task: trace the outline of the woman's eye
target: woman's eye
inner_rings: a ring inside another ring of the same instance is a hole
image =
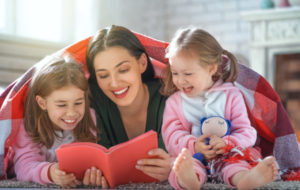
[[[121,73],[125,73],[129,71],[129,69],[120,69],[119,72]]]
[[[192,73],[185,73],[186,76],[188,76],[192,75]]]
[[[175,76],[179,74],[176,72],[172,72],[172,75],[176,75]]]
[[[108,77],[107,73],[106,75],[98,75],[99,78],[103,79]]]

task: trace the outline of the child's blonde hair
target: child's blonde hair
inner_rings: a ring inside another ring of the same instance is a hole
[[[41,109],[36,100],[36,96],[38,95],[44,98],[46,97],[56,90],[69,85],[74,85],[85,92],[85,112],[82,120],[78,124],[74,130],[75,141],[83,141],[96,142],[96,137],[91,131],[91,129],[96,132],[98,131],[93,121],[90,113],[88,95],[88,83],[80,65],[74,62],[65,60],[61,58],[53,59],[46,58],[42,63],[40,67],[37,67],[30,84],[28,93],[25,104],[25,111],[24,122],[25,130],[35,143],[45,145],[48,149],[53,145],[56,135],[53,122],[50,119],[47,112]]]
[[[179,52],[189,55],[199,57],[199,65],[205,66],[217,64],[218,66],[217,72],[213,76],[213,81],[221,79],[225,82],[232,82],[236,80],[238,73],[238,65],[237,60],[234,55],[227,51],[223,49],[214,37],[207,32],[201,29],[195,28],[189,28],[185,29],[182,29],[176,32],[175,36],[170,43],[166,51],[166,56],[168,59]],[[172,83],[172,75],[169,64],[164,71],[162,80],[163,84],[161,90],[161,94],[168,96],[172,94],[177,90],[176,86]],[[229,58],[229,60],[224,61],[225,57]]]

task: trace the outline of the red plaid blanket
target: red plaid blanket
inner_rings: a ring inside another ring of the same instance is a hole
[[[291,125],[290,121],[277,93],[272,88],[264,78],[252,70],[240,64],[239,67],[239,76],[236,83],[243,93],[247,105],[249,116],[253,126],[257,129],[259,136],[257,144],[261,149],[263,156],[274,154],[281,169],[290,169],[300,167],[300,155],[295,133]],[[19,129],[20,124],[23,120],[24,104],[29,83],[35,68],[34,66],[6,88],[4,92],[0,95],[0,176],[2,179],[6,178],[11,165],[11,158],[13,155],[9,147],[14,141]],[[152,59],[156,74],[159,78],[160,72],[168,61],[165,57],[165,49],[169,43],[156,40],[152,38],[136,33],[135,34],[144,46],[148,54]],[[85,71],[88,77],[85,58],[87,47],[90,37],[61,50],[48,57],[47,59],[57,56],[71,56],[79,63],[84,65]],[[38,63],[42,64],[43,60]]]

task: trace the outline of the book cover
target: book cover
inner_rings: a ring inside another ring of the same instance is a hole
[[[108,149],[96,143],[84,142],[77,142],[61,145],[56,151],[58,162],[61,169],[69,173],[74,173],[78,180],[82,180],[86,170],[94,166],[102,171],[111,188],[122,184],[144,182],[155,182],[157,180],[143,173],[135,168],[138,159],[151,158],[148,154],[150,150],[158,147],[157,137],[157,133],[151,130],[141,135],[123,143],[113,146]]]

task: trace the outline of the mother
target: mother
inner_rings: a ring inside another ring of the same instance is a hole
[[[158,132],[159,149],[150,150],[149,154],[158,156],[156,158],[139,160],[136,167],[146,174],[161,181],[166,180],[171,169],[170,159],[164,148],[161,132],[162,117],[166,98],[159,93],[160,85],[160,81],[154,78],[154,70],[150,60],[144,48],[140,42],[132,32],[124,27],[116,26],[112,26],[98,32],[90,41],[87,52],[87,64],[90,75],[89,81],[92,97],[92,105],[96,111],[97,125],[101,131],[99,144],[106,146],[107,148],[133,138],[149,130],[153,130]],[[101,171],[92,168],[91,170],[87,170],[84,180],[84,185],[100,185],[107,188],[106,180],[101,177]]]

